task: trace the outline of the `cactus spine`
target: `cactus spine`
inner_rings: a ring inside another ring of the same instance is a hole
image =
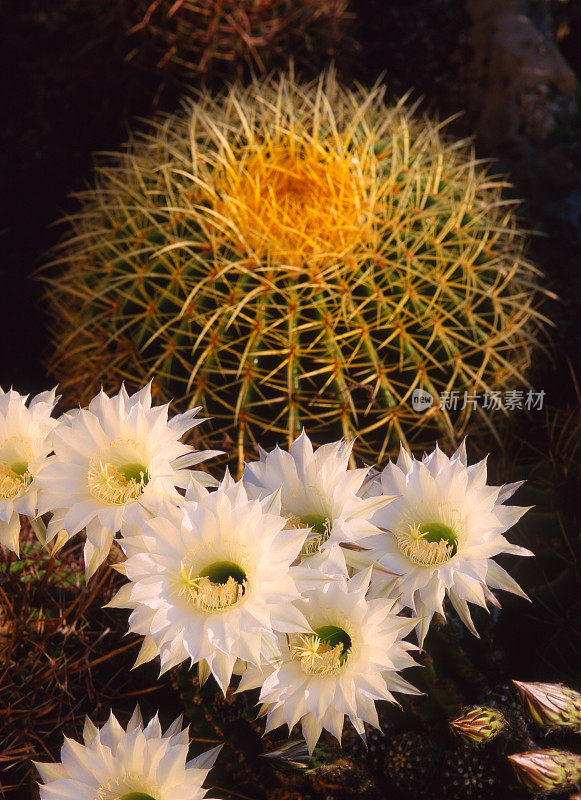
[[[318,56],[329,59],[346,38],[347,28],[354,15],[347,10],[347,0],[176,0],[122,0],[133,50],[131,56],[144,63],[154,64],[162,75],[174,74],[189,79],[242,76],[249,68],[260,73],[272,67],[274,62],[287,63],[289,53],[293,53],[298,63],[306,65]]]

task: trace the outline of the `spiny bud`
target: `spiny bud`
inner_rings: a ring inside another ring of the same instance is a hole
[[[513,682],[519,693],[521,701],[525,710],[535,722],[543,726],[571,728],[581,731],[581,693],[567,687],[557,684],[535,682],[527,683],[514,680]]]
[[[509,756],[511,764],[520,782],[529,790],[545,792],[561,791],[577,783],[581,778],[581,756],[564,751],[554,749],[529,751]]]
[[[276,767],[284,771],[288,769],[307,770],[310,764],[308,749],[304,741],[290,741],[284,743],[274,750],[262,754],[262,757],[271,760]]]
[[[503,715],[496,709],[480,706],[476,706],[450,722],[450,728],[464,743],[470,745],[479,744],[493,739],[506,727],[507,723]]]

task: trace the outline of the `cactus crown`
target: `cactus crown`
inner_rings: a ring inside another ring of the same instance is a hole
[[[468,405],[453,427],[447,411],[435,407],[422,416],[411,409],[411,391],[420,387],[435,396],[446,390],[481,392],[522,384],[539,315],[535,309],[536,271],[523,257],[523,239],[510,204],[500,198],[504,182],[488,175],[465,141],[447,141],[438,123],[416,117],[403,101],[387,108],[381,88],[346,90],[328,72],[317,82],[300,85],[287,76],[230,88],[215,98],[202,92],[174,116],[157,119],[121,153],[99,159],[94,186],[81,194],[81,210],[66,221],[69,229],[60,253],[44,274],[56,322],[53,372],[77,400],[94,391],[95,383],[139,385],[155,375],[157,392],[185,406],[202,403],[222,433],[237,441],[240,461],[259,437],[292,440],[303,425],[317,439],[357,436],[359,453],[381,459],[395,441],[418,441],[428,421],[453,438],[464,429],[472,408]]]

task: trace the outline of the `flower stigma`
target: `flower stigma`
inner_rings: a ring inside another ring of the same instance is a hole
[[[291,658],[299,663],[304,672],[313,675],[329,675],[337,673],[347,661],[351,652],[352,642],[351,638],[345,630],[337,626],[327,625],[316,629],[313,634],[291,634],[290,639],[290,646]]]
[[[27,437],[14,436],[3,441],[0,447],[0,500],[11,500],[29,487],[32,482],[33,477],[29,469],[29,463],[34,457]]]
[[[28,469],[28,464],[24,462],[15,462],[9,465],[0,461],[0,500],[10,500],[29,487],[33,479],[31,474]]]
[[[187,556],[180,564],[180,571],[176,577],[176,586],[178,595],[186,598],[188,602],[196,608],[205,612],[222,611],[235,605],[245,594],[247,587],[247,577],[245,571],[239,566],[233,562],[225,561],[214,562],[196,574],[190,560]]]
[[[149,481],[149,474],[147,468],[142,464],[135,462],[116,464],[105,461],[100,458],[93,458],[90,464],[87,477],[89,489],[92,495],[99,500],[110,505],[121,505],[139,498],[142,494]]]
[[[450,526],[440,522],[430,522],[426,523],[405,523],[399,527],[395,534],[400,549],[411,562],[421,566],[436,566],[447,562],[456,554],[458,546],[458,532]]]

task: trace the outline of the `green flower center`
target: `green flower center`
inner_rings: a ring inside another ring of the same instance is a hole
[[[337,626],[327,625],[315,629],[315,632],[322,642],[332,648],[341,645],[342,649],[340,657],[341,664],[347,660],[352,644],[351,638],[345,630]]]
[[[159,787],[154,784],[148,784],[149,791],[136,790],[134,787],[144,784],[143,776],[135,772],[131,772],[119,776],[100,786],[95,796],[95,800],[157,800],[155,795],[148,792],[153,791],[157,796],[159,793]]]
[[[309,533],[301,551],[301,556],[308,556],[318,552],[321,546],[330,536],[332,524],[327,516],[320,514],[308,514],[299,518],[299,526],[312,528],[310,533]]]
[[[233,562],[225,561],[221,561],[212,564],[204,570],[205,575],[213,584],[226,584],[230,578],[242,585],[246,580],[246,575],[243,569]]]
[[[431,543],[438,543],[445,541],[452,547],[454,555],[457,549],[457,534],[451,527],[442,523],[435,522],[433,523],[423,523],[418,527],[423,537],[424,541]]]
[[[122,464],[117,467],[118,471],[122,474],[128,483],[134,481],[137,483],[142,483],[145,487],[149,481],[148,469],[142,464],[138,463],[128,463],[126,464]]]
[[[32,481],[32,476],[28,469],[28,463],[19,461],[8,464],[0,462],[0,500],[9,500],[14,498],[22,491],[28,488]]]
[[[458,531],[443,522],[412,523],[405,523],[395,533],[396,539],[401,551],[411,562],[420,566],[438,566],[448,561],[456,554],[458,547]]]
[[[321,514],[309,514],[301,517],[300,521],[303,526],[312,528],[313,531],[321,535],[325,535],[327,533],[329,526],[329,521],[327,517]]]
[[[21,477],[25,475],[28,471],[28,463],[23,461],[15,462],[10,465],[10,469],[16,474]]]
[[[352,641],[348,633],[342,628],[332,625],[318,627],[313,634],[293,634],[290,638],[290,649],[293,660],[298,661],[305,672],[312,675],[328,675],[337,673],[347,661],[351,653]]]
[[[142,792],[131,792],[123,795],[118,800],[157,800],[152,795]]]
[[[94,458],[90,463],[87,479],[90,493],[99,500],[109,505],[122,505],[140,497],[149,481],[149,474],[146,466],[135,462],[116,464],[105,462],[98,458]]]
[[[212,563],[198,572],[196,576],[190,558],[181,561],[180,570],[176,580],[178,594],[186,598],[195,608],[207,612],[222,611],[236,604],[245,594],[247,586],[247,577],[245,571],[237,564],[227,560]]]

